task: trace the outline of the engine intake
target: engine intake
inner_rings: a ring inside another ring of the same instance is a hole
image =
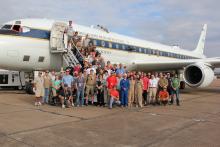
[[[212,82],[214,78],[214,72],[212,68],[209,68],[211,67],[202,63],[195,63],[197,64],[193,64],[186,67],[184,71],[184,79],[187,85],[189,85],[191,87],[198,87],[200,88],[209,86]]]

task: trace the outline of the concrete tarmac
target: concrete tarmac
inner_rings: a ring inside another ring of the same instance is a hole
[[[148,146],[152,147],[156,147],[160,146],[165,147],[220,147],[220,80],[215,80],[210,87],[202,89],[186,89],[181,92],[181,107],[175,105],[169,106],[148,106],[141,109],[137,108],[128,109],[116,108],[110,110],[106,108],[101,108],[93,106],[78,108],[74,108],[62,109],[59,107],[45,105],[40,107],[33,106],[34,96],[26,94],[20,91],[0,91],[0,147],[78,147],[82,147],[86,146],[91,147],[144,147]]]

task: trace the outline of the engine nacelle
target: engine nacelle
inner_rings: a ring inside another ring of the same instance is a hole
[[[209,67],[211,66],[206,65],[203,63],[195,63],[197,64],[193,64],[186,67],[184,71],[184,79],[187,85],[189,85],[191,87],[196,87],[200,88],[209,86],[212,82],[214,79],[214,72],[212,68]]]

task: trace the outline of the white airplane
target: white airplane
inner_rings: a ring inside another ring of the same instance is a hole
[[[178,71],[182,70],[184,75],[184,80],[190,87],[206,87],[214,80],[214,68],[220,67],[220,58],[206,58],[204,54],[203,55],[207,26],[208,25],[204,25],[198,44],[195,50],[189,51],[181,49],[177,46],[170,46],[158,43],[151,42],[117,34],[109,31],[107,29],[100,27],[87,27],[75,24],[73,24],[73,30],[78,31],[80,35],[84,36],[84,35],[88,34],[90,39],[94,42],[92,43],[97,46],[97,50],[101,52],[105,60],[114,63],[122,63],[127,65],[128,69],[132,70],[151,71],[174,70]],[[12,70],[29,71],[51,69],[60,70],[62,66],[67,66],[71,62],[75,63],[79,61],[79,56],[76,56],[72,53],[68,55],[64,53],[63,33],[68,24],[68,22],[44,19],[21,19],[8,22],[3,25],[0,30],[0,68]]]

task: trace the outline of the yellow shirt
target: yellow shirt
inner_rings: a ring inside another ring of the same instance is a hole
[[[44,76],[44,88],[50,88],[51,84],[51,80],[50,76]]]

